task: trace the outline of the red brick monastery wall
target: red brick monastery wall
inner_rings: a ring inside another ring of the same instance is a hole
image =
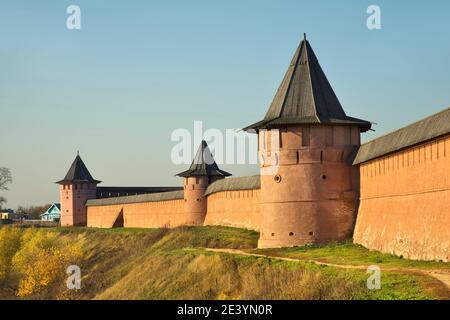
[[[193,225],[198,224],[196,221],[197,215],[186,213],[184,209],[185,203],[184,199],[179,199],[175,200],[137,203],[131,203],[108,205],[88,206],[87,215],[88,227],[112,228],[123,217],[123,227],[146,228],[175,227],[183,225]],[[253,190],[226,191],[218,192],[207,196],[207,212],[204,225],[220,225],[245,228],[259,230],[259,189]]]
[[[360,165],[361,188],[361,199],[354,236],[354,241],[368,248],[403,256],[410,259],[450,261],[450,135],[391,154],[387,156],[364,163]]]
[[[92,206],[88,206],[88,227],[111,228],[122,213],[123,216],[123,227],[146,228],[177,227],[178,226],[192,224],[191,217],[184,212],[184,199],[138,203],[130,203],[114,205]]]
[[[260,189],[254,189],[252,190],[224,191],[211,194],[207,198],[207,213],[205,221],[205,225],[219,225],[259,230],[260,222]]]

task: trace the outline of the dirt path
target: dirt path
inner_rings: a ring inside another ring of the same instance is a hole
[[[346,269],[350,269],[367,270],[368,266],[364,265],[345,265],[322,262],[321,261],[306,259],[300,259],[284,257],[266,255],[262,254],[251,253],[240,250],[232,249],[219,249],[207,248],[204,250],[219,253],[225,253],[238,255],[260,257],[280,260],[292,262],[297,262],[302,261],[316,264],[317,265],[323,265],[338,268]],[[450,292],[450,271],[440,270],[425,269],[415,268],[401,268],[382,268],[382,270],[392,272],[399,272],[420,273],[428,275],[433,277],[444,284]]]

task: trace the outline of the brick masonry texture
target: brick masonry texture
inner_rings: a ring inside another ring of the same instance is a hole
[[[403,256],[410,259],[450,261],[450,136],[448,135],[391,154],[387,156],[364,163],[360,166],[361,183],[361,201],[354,236],[354,241],[371,249]]]

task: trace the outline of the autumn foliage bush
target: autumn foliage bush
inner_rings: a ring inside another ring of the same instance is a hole
[[[25,297],[39,292],[59,279],[63,285],[66,268],[72,264],[76,264],[82,253],[80,245],[71,243],[59,237],[57,233],[41,229],[30,228],[25,230],[17,228],[0,228],[0,248],[6,250],[0,250],[0,276],[4,277],[11,276],[16,276],[19,280],[16,296]]]
[[[12,264],[12,260],[15,255],[20,248],[22,235],[23,233],[18,228],[8,227],[2,227],[0,230],[0,280],[8,276],[11,270]]]

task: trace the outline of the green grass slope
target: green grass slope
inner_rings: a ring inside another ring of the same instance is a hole
[[[52,281],[30,294],[22,297],[30,299],[434,299],[443,297],[444,288],[440,282],[426,275],[396,272],[383,272],[382,277],[382,288],[378,290],[368,290],[365,284],[369,275],[363,270],[354,270],[315,265],[306,261],[294,262],[284,261],[274,258],[240,256],[206,251],[201,248],[225,248],[247,250],[256,248],[258,233],[249,230],[221,227],[184,227],[173,229],[104,229],[70,228],[45,229],[39,232],[57,234],[58,243],[70,243],[81,249],[81,253],[76,260],[69,262],[80,266],[82,274],[81,290],[67,290],[66,285],[65,264],[59,274],[54,276]],[[12,267],[9,271],[0,276],[0,299],[15,299],[23,276]],[[326,256],[338,256],[345,255],[345,250],[339,246],[337,252],[330,251]],[[7,257],[3,261],[17,261]],[[357,250],[351,246],[347,250]],[[304,252],[308,252],[309,248],[303,248]],[[288,251],[282,254],[293,254]]]

